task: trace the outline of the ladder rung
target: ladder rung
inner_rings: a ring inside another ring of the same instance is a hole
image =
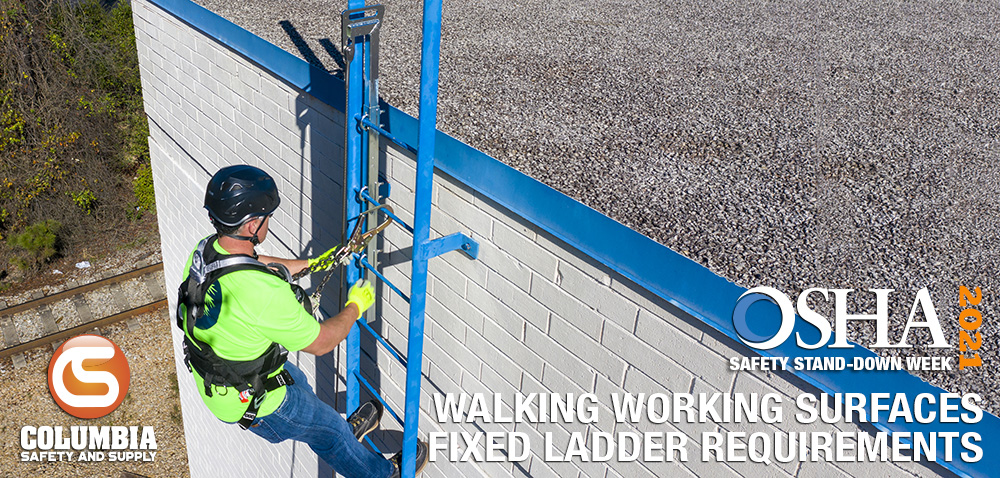
[[[376,270],[367,261],[365,258],[359,256],[359,262],[367,269],[377,276],[381,281],[387,285],[402,298],[408,303],[410,302],[410,298],[395,286],[395,285]]]
[[[391,407],[374,388],[359,372],[353,373],[359,380],[369,391],[372,395],[382,403],[384,407],[401,426],[404,422]]]
[[[385,209],[381,209],[381,211],[393,219],[397,223],[404,227],[408,232],[413,233],[413,228],[406,223],[393,213]],[[375,206],[379,206],[382,205],[375,201],[366,191],[361,191],[360,194],[363,199]]]
[[[367,117],[363,117],[356,114],[355,118],[361,125],[369,129],[371,129],[377,132],[382,136],[402,147],[415,154],[418,152],[416,148],[399,139],[379,126],[371,122]]]
[[[406,360],[396,352],[392,346],[386,342],[384,338],[370,327],[367,323],[363,321],[359,321],[359,324],[371,334],[377,341],[381,343],[400,364],[405,368],[406,366]]]
[[[372,440],[369,435],[365,435],[364,439],[372,448],[375,452],[381,454],[383,453],[379,448]]]

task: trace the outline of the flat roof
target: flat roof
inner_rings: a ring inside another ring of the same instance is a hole
[[[793,297],[808,287],[900,290],[889,305],[893,320],[904,321],[917,289],[929,287],[947,337],[957,337],[959,285],[1000,291],[1000,198],[1000,107],[1000,35],[1000,5],[992,2],[951,4],[922,0],[907,2],[679,2],[581,2],[469,0],[444,4],[439,119],[440,129],[675,250],[744,287],[774,286]],[[201,5],[287,51],[336,74],[339,66],[339,12],[347,5],[312,1],[196,0]],[[417,115],[421,3],[387,0],[381,47],[381,97],[413,116]],[[998,414],[998,367],[987,366],[973,373],[916,373],[931,383],[951,391],[982,394],[986,410]],[[873,343],[875,327],[860,323],[851,330],[852,341]],[[954,355],[921,347],[882,351],[881,355]],[[854,311],[874,311],[873,297],[859,297]],[[988,295],[981,308],[988,318],[998,312]],[[982,349],[984,364],[996,363],[996,349]],[[997,321],[986,320],[983,335],[998,333]]]

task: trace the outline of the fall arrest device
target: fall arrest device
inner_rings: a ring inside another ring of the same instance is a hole
[[[312,296],[312,302],[316,306],[310,310],[316,317],[320,301],[322,291],[332,274],[333,268],[348,264],[353,254],[363,255],[370,241],[393,222],[394,213],[390,205],[380,204],[361,213],[345,245],[338,248],[331,256],[304,269],[292,276],[289,281],[297,280],[307,275],[324,270],[329,270],[317,286]],[[361,218],[377,213],[380,209],[387,214],[385,220],[372,229],[365,232]]]

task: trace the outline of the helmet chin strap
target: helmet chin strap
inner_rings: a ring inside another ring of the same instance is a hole
[[[257,227],[253,232],[251,236],[245,236],[233,234],[226,234],[225,236],[240,240],[250,241],[253,246],[260,245],[260,240],[258,234],[263,225],[264,221],[262,220]]]

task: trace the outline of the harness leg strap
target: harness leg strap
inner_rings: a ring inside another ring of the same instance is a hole
[[[237,423],[241,429],[246,430],[250,427],[257,415],[259,408],[268,392],[275,390],[283,386],[294,384],[294,380],[287,370],[282,370],[282,372],[268,379],[264,383],[262,393],[255,390],[246,411],[243,416]]]

